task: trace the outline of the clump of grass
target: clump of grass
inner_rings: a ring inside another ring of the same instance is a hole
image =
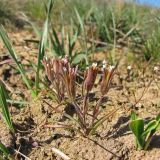
[[[87,54],[84,53],[85,51],[84,47],[81,47],[80,52],[77,48],[76,50],[76,45],[79,41],[78,37],[79,39],[80,32],[81,32],[79,27],[76,27],[72,25],[67,28],[66,28],[62,24],[60,33],[58,32],[57,32],[53,27],[51,32],[50,30],[50,36],[51,48],[50,50],[54,57],[65,57],[67,54],[69,57],[69,61],[72,63],[77,64],[85,60],[85,61],[87,65],[88,61]]]
[[[115,41],[118,43],[125,45],[127,45],[128,40],[132,41],[132,38],[136,38],[140,21],[140,18],[138,14],[136,6],[132,4],[125,4],[119,9],[118,10],[116,4],[111,4],[107,6],[109,7],[103,6],[97,7],[95,11],[92,15],[93,22],[95,22],[97,27],[97,30],[99,37],[102,41],[114,44],[114,40]]]
[[[105,96],[108,92],[115,72],[116,66],[108,66],[105,61],[103,65],[102,78],[102,79],[100,83],[100,87],[99,94],[100,92],[100,97],[95,106],[91,109],[90,103],[90,92],[91,92],[95,82],[99,69],[96,63],[89,67],[85,72],[84,80],[81,86],[82,87],[81,91],[83,92],[79,93],[77,88],[76,81],[78,70],[78,66],[74,67],[70,64],[67,57],[66,57],[62,59],[44,59],[43,62],[45,68],[46,74],[53,87],[53,91],[57,99],[57,102],[60,103],[65,102],[71,105],[75,108],[78,119],[76,120],[75,121],[81,129],[80,131],[85,135],[87,135],[95,133],[96,129],[111,115],[118,110],[116,109],[111,112],[112,113],[106,114],[106,115],[99,118],[100,112],[101,114],[101,109],[100,109],[103,102],[103,100]],[[80,94],[80,98],[78,98],[79,96],[78,95]]]
[[[44,4],[48,1],[46,0],[28,0],[30,1],[25,1],[23,5],[22,6],[23,12],[24,10],[26,14],[30,16],[30,17],[34,19],[39,20],[45,19],[44,6]]]
[[[6,20],[11,20],[13,13],[12,14],[12,9],[13,5],[12,8],[7,1],[3,0],[1,1],[0,2],[0,20],[1,24],[5,24]]]
[[[118,4],[114,2],[98,2],[94,0],[92,1],[83,1],[83,3],[78,0],[74,1],[70,0],[61,1],[56,2],[54,9],[54,14],[49,13],[51,17],[57,16],[56,23],[55,20],[52,26],[53,30],[49,29],[50,36],[49,39],[51,45],[46,45],[52,52],[54,56],[62,56],[72,53],[65,48],[71,48],[75,45],[75,41],[78,41],[81,46],[81,52],[75,53],[75,58],[74,62],[78,62],[79,58],[85,60],[87,64],[88,61],[85,55],[92,53],[96,50],[107,46],[108,47],[114,50],[111,55],[112,57],[117,46],[126,46],[130,47],[133,51],[138,52],[143,48],[146,48],[142,51],[145,53],[145,58],[148,59],[152,56],[155,60],[158,56],[158,44],[154,45],[156,40],[157,35],[150,38],[145,43],[145,38],[150,36],[143,36],[148,34],[151,31],[145,26],[152,26],[148,22],[154,17],[149,14],[151,10],[149,7],[139,6],[133,3],[126,3]],[[60,33],[62,38],[59,38],[59,32],[56,31],[57,22],[61,25],[61,29]],[[65,30],[68,30],[68,26],[70,28],[74,28],[74,35],[71,35],[69,32],[65,33]],[[68,43],[66,39],[72,39],[69,42],[71,45],[68,46],[64,45],[64,42]],[[60,11],[56,12],[60,5],[62,6]],[[87,47],[89,43],[92,46]],[[70,43],[73,39],[73,44]],[[152,55],[151,50],[153,50],[153,54]],[[72,60],[73,56],[70,55]],[[36,4],[36,1],[33,2]]]
[[[75,30],[73,26],[72,25],[71,29],[69,33],[68,31],[66,35],[64,35],[64,26],[62,26],[62,30],[61,32],[62,38],[60,39],[57,33],[53,27],[52,32],[49,27],[51,23],[50,21],[52,9],[54,5],[54,0],[49,0],[47,5],[45,6],[46,12],[46,19],[44,23],[43,31],[39,34],[40,36],[39,46],[38,59],[36,68],[36,72],[35,83],[31,81],[28,77],[23,65],[20,61],[18,56],[16,52],[12,46],[12,44],[3,26],[0,27],[0,35],[4,44],[15,63],[16,64],[19,71],[22,76],[22,78],[27,87],[31,92],[33,97],[37,96],[39,91],[40,75],[40,71],[42,67],[41,62],[43,58],[45,53],[45,49],[49,46],[49,41],[52,47],[50,49],[54,55],[55,56],[63,56],[63,57],[68,54],[70,56],[70,60],[74,63],[78,63],[83,59],[85,59],[87,63],[87,55],[83,54],[84,50],[82,53],[76,52],[74,52],[75,45],[78,39],[79,31],[79,27]],[[68,46],[65,45],[65,40],[67,37],[67,42]],[[50,34],[50,37],[47,36]]]
[[[47,7],[46,5],[46,15],[47,13],[46,21],[45,21],[43,30],[40,41],[39,46],[38,60],[37,65],[36,72],[35,89],[33,83],[28,77],[25,70],[23,65],[20,61],[18,57],[16,52],[12,46],[12,44],[3,26],[1,24],[0,29],[0,35],[5,46],[9,53],[9,54],[14,61],[17,66],[17,67],[19,71],[22,76],[22,78],[27,87],[31,92],[33,97],[37,96],[38,94],[39,83],[40,83],[39,77],[39,73],[41,66],[41,61],[43,58],[47,41],[48,29],[49,22],[50,16],[54,1],[52,0],[50,0],[48,3]]]
[[[152,32],[151,36],[147,36],[147,39],[144,45],[144,50],[143,48],[144,54],[144,56],[147,61],[151,59],[155,60],[159,60],[160,58],[160,30],[158,26],[157,29],[156,29]]]

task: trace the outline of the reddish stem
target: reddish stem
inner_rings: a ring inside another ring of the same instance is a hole
[[[99,109],[102,103],[104,96],[103,94],[100,99],[98,101],[93,111],[93,114],[92,125],[99,114]]]

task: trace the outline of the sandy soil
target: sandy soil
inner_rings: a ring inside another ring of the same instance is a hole
[[[128,76],[126,67],[129,63],[127,57],[126,51],[122,50],[118,51],[116,55],[122,57],[116,74],[114,78],[112,87],[107,96],[109,100],[103,104],[103,113],[108,113],[117,108],[121,107],[117,112],[107,119],[103,125],[97,131],[96,135],[87,137],[83,136],[77,131],[54,127],[57,123],[64,124],[73,124],[70,120],[63,117],[63,114],[55,113],[50,106],[54,107],[58,105],[47,97],[45,91],[42,91],[38,98],[35,100],[32,99],[30,93],[27,91],[22,82],[21,77],[14,69],[15,66],[8,56],[6,51],[0,42],[0,76],[5,82],[8,87],[8,89],[12,91],[12,96],[16,99],[22,99],[29,100],[29,104],[20,110],[16,109],[14,105],[10,106],[10,108],[14,123],[17,129],[15,137],[9,133],[8,129],[6,128],[1,118],[0,123],[0,140],[5,144],[12,149],[17,149],[32,160],[60,160],[61,158],[51,150],[54,147],[58,149],[74,160],[133,160],[156,160],[160,159],[160,132],[157,132],[152,141],[148,151],[137,151],[135,147],[134,137],[129,128],[130,112],[132,109],[136,109],[137,113],[146,120],[154,118],[160,111],[160,102],[159,98],[160,94],[158,86],[159,82],[159,76],[156,74],[156,81],[152,82],[147,91],[139,102],[140,104],[136,106],[136,108],[133,107],[134,101],[134,97],[131,91],[135,91],[135,94],[138,100],[143,93],[145,88],[152,78],[152,66],[146,66],[148,67],[143,76],[142,72],[143,68],[138,69],[137,64],[131,63],[133,67],[132,73]],[[9,34],[12,39],[15,48],[22,59],[22,63],[27,64],[29,60],[36,61],[36,56],[37,52],[36,45],[26,44],[24,40],[27,39],[35,39],[34,35],[27,31],[21,31],[17,33],[11,33]],[[69,112],[70,116],[75,116],[74,110],[65,106],[61,106],[62,113]],[[34,73],[31,67],[26,67],[28,71],[27,74],[34,78]],[[103,57],[107,57],[107,52],[97,54],[100,61]],[[15,155],[15,159],[21,159],[21,155]],[[49,107],[45,102],[46,100],[50,105]],[[5,60],[9,60],[9,62],[3,63]],[[145,68],[145,62],[141,65]]]

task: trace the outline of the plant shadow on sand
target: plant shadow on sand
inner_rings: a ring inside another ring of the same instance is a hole
[[[122,116],[120,117],[119,117],[117,122],[115,122],[117,123],[113,125],[113,129],[107,133],[105,137],[112,138],[116,138],[127,135],[128,134],[132,134],[128,131],[130,131],[128,123],[130,119],[130,116]]]
[[[151,141],[150,145],[148,149],[151,150],[154,148],[158,148],[159,150],[160,146],[160,135],[157,135],[153,136],[153,137]]]
[[[27,155],[31,152],[34,147],[32,144],[33,144],[33,141],[32,136],[28,135],[34,131],[35,124],[34,120],[30,117],[25,117],[23,122],[18,122],[14,124],[17,130],[16,135],[15,149],[16,149],[22,153],[26,155]],[[19,156],[18,158],[20,158]]]
[[[115,157],[119,159],[119,160],[123,158],[122,157],[113,152],[102,145],[96,141],[90,138],[87,138],[91,141],[95,143],[94,144],[98,146],[107,152],[111,154]]]

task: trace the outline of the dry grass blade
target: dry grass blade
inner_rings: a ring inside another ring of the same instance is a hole
[[[31,159],[23,154],[17,150],[14,150],[16,153],[21,155],[22,156],[27,160],[31,160]]]

